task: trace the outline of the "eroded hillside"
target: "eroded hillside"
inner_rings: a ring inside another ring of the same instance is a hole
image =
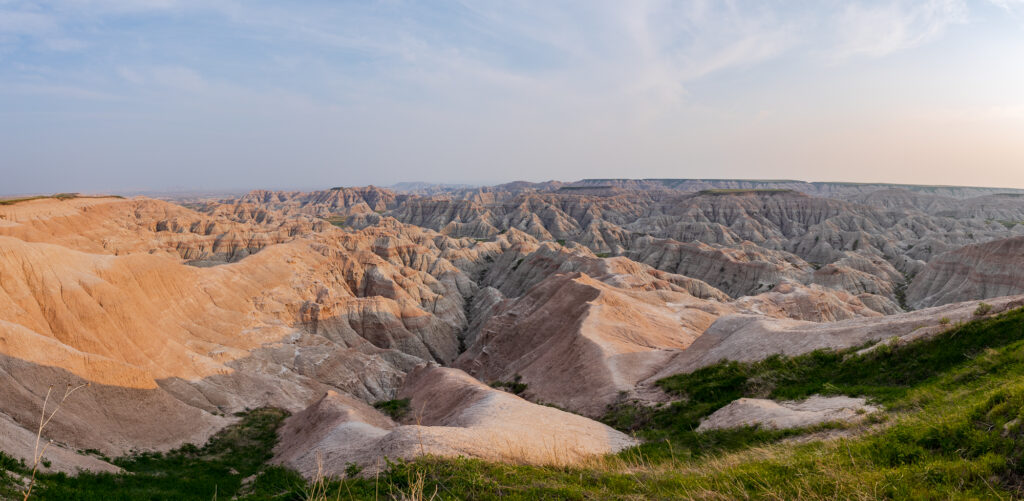
[[[46,431],[57,443],[49,454],[54,470],[117,469],[83,450],[116,456],[139,450],[165,450],[205,440],[249,408],[274,407],[289,411],[275,461],[312,476],[320,450],[330,473],[339,475],[352,464],[371,472],[385,458],[412,458],[424,453],[537,463],[574,462],[634,445],[633,439],[593,420],[627,399],[654,402],[665,398],[654,382],[726,360],[755,361],[780,353],[793,356],[820,348],[846,349],[896,337],[906,342],[942,332],[947,324],[973,318],[978,299],[987,299],[994,313],[1020,306],[1019,244],[1024,232],[1024,198],[1010,194],[892,187],[762,186],[672,183],[579,182],[436,189],[413,195],[379,188],[336,188],[312,193],[257,191],[236,199],[210,200],[188,206],[144,198],[33,199],[0,206],[0,450],[28,459],[40,405],[50,384],[92,384],[68,402]],[[406,417],[388,416],[373,405],[404,400],[409,407]]]

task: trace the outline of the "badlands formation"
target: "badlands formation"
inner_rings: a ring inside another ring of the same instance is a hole
[[[91,448],[110,456],[202,442],[235,419],[232,414],[269,405],[289,410],[273,460],[312,476],[319,457],[328,474],[341,474],[350,463],[374,472],[385,458],[411,458],[423,453],[536,463],[573,462],[633,446],[636,440],[594,420],[623,398],[659,399],[653,381],[725,360],[757,360],[773,355],[913,340],[941,331],[947,322],[969,319],[982,298],[998,312],[1024,305],[1024,199],[1021,191],[975,188],[710,180],[587,180],[574,183],[519,183],[481,188],[409,184],[403,192],[372,187],[303,192],[255,191],[237,198],[179,204],[146,198],[44,198],[0,204],[0,450],[17,457],[30,458],[41,404],[49,386],[91,384],[70,397],[46,430],[56,444],[46,453],[52,469],[114,471],[116,466],[77,452]],[[728,406],[710,427],[761,421],[774,424],[848,415],[864,402],[784,403],[745,401]],[[408,401],[406,416],[389,417],[372,404],[395,400]]]

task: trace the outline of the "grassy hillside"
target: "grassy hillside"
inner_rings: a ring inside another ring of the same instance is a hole
[[[218,497],[257,500],[307,499],[327,492],[329,499],[376,499],[430,497],[445,499],[727,499],[747,497],[785,499],[1007,499],[1024,495],[1024,310],[1020,310],[954,327],[933,339],[901,346],[886,346],[858,356],[855,350],[813,353],[797,357],[774,357],[758,363],[725,363],[659,381],[660,386],[680,400],[654,409],[625,402],[610,410],[604,421],[647,440],[642,446],[577,467],[543,467],[489,463],[477,460],[423,458],[413,462],[395,464],[378,476],[307,485],[292,471],[264,465],[273,437],[266,432],[281,416],[257,426],[247,425],[221,434],[205,447],[155,458],[136,457],[116,461],[133,475],[85,475],[72,479],[57,475],[43,477],[41,499],[212,499],[216,488]],[[700,419],[739,396],[801,398],[815,393],[867,396],[888,410],[863,424],[788,431],[747,429],[698,433],[693,431]],[[135,488],[131,496],[120,498],[114,486]],[[256,471],[261,472],[243,488],[241,480]]]

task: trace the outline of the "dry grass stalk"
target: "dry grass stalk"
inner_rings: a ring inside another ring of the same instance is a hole
[[[317,449],[316,456],[317,471],[305,494],[306,501],[328,501],[328,479],[324,473],[323,464],[323,456],[321,451]],[[335,501],[340,500],[341,496],[340,486],[335,497]]]
[[[425,494],[426,478],[424,472],[417,470],[415,478],[409,482],[409,488],[408,492],[400,493],[394,498],[399,501],[432,501],[438,497],[438,489],[435,485],[434,491],[428,499]]]
[[[67,385],[63,396],[48,416],[46,408],[53,390],[53,384],[49,386],[43,403],[35,444],[33,456],[33,465],[28,485],[24,491],[23,501],[27,501],[30,496],[36,480],[36,475],[40,464],[46,451],[53,442],[52,439],[43,445],[42,450],[40,450],[40,444],[44,430],[70,395],[79,389],[90,385],[90,383],[85,383],[74,387],[70,384]]]

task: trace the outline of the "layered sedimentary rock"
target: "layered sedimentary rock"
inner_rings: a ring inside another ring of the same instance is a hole
[[[914,307],[923,307],[954,302],[1024,293],[1024,237],[1015,237],[965,247],[937,256],[916,276],[907,291],[907,302]]]
[[[769,290],[782,281],[808,282],[814,269],[807,262],[790,253],[765,249],[750,242],[743,242],[733,247],[715,246],[700,242],[690,243],[646,238],[637,243],[637,250],[630,257],[659,269],[703,280],[733,297],[753,295]]]

